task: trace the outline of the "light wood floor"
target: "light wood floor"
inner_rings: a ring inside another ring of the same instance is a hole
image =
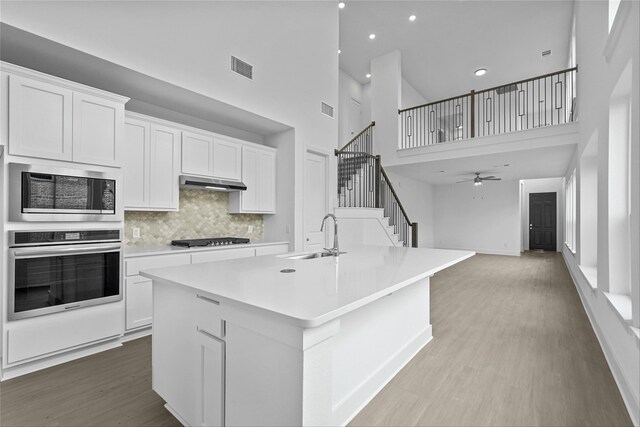
[[[530,254],[520,257],[478,255],[435,276],[432,281],[431,312],[434,338],[373,400],[353,421],[352,425],[380,425],[399,426],[422,425],[490,425],[511,426],[524,425],[563,426],[589,425],[598,426],[631,424],[618,390],[560,255],[553,253]],[[127,342],[123,347],[0,383],[0,426],[179,426],[178,422],[163,408],[163,402],[151,389],[150,338]]]

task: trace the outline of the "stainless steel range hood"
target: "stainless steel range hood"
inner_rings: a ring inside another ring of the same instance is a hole
[[[181,188],[200,189],[212,191],[221,191],[226,192],[239,191],[243,191],[247,189],[246,185],[242,182],[210,178],[188,175],[180,175],[180,179],[179,183]]]

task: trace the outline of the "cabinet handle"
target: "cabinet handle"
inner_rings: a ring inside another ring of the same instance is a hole
[[[223,340],[210,333],[203,329],[197,326],[196,328],[197,332],[198,332],[204,335],[209,338],[213,339],[220,342],[224,342]]]
[[[199,294],[197,294],[196,297],[202,300],[212,303],[216,305],[220,305],[220,302],[207,297]]]

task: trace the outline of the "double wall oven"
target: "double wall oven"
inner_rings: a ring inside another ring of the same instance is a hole
[[[29,229],[9,231],[8,270],[9,285],[7,290],[8,320],[16,320],[122,300],[122,266],[123,262],[122,231],[119,224],[99,229],[92,222],[103,223],[107,221],[119,222],[123,220],[123,209],[118,204],[116,175],[108,172],[78,170],[47,166],[9,163],[9,221],[14,222],[43,222],[41,227],[28,226]],[[56,227],[54,223],[68,223],[63,227]]]

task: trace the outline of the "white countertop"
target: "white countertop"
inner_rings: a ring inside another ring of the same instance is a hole
[[[290,322],[302,327],[315,327],[387,295],[474,255],[472,251],[375,246],[359,246],[344,249],[348,252],[338,258],[328,257],[305,260],[291,260],[283,257],[288,255],[265,256],[141,271],[142,276],[184,286],[209,294],[224,304],[234,305],[238,304],[249,308],[263,310],[280,315]],[[280,273],[281,269],[295,269],[295,273]]]
[[[259,241],[246,244],[240,244],[217,246],[213,246],[185,247],[166,245],[151,247],[126,247],[124,253],[124,257],[128,258],[146,256],[192,252],[234,249],[267,246],[282,244],[289,244],[289,241],[266,242],[268,241]]]

